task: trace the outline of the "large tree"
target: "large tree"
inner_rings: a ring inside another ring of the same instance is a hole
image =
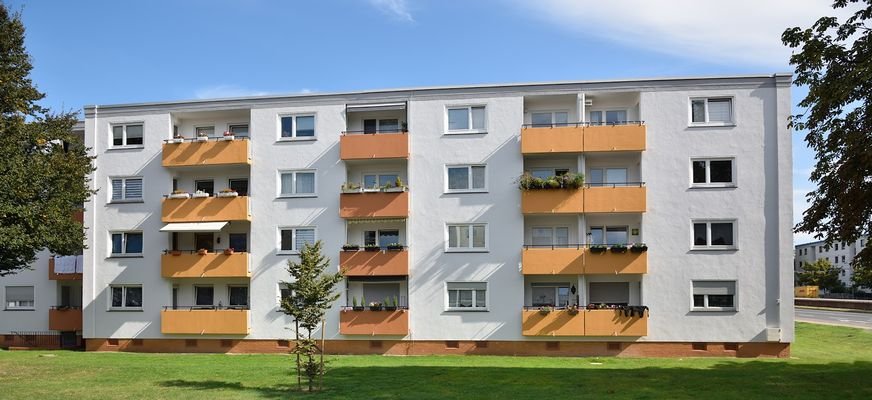
[[[72,132],[77,120],[74,112],[55,113],[37,104],[45,95],[38,91],[29,77],[33,65],[23,43],[25,30],[19,13],[10,13],[4,4],[0,2],[0,244],[0,276],[12,274],[29,267],[39,251],[46,249],[57,254],[77,254],[83,247],[85,238],[82,224],[73,219],[73,214],[82,209],[84,203],[92,194],[87,185],[86,178],[93,170],[92,161],[80,140]]]
[[[796,273],[795,282],[797,286],[816,286],[829,291],[842,291],[844,287],[839,278],[843,269],[835,267],[826,259],[819,259],[812,263],[805,262],[802,266],[801,271]]]
[[[872,0],[835,0],[833,9],[860,8],[841,24],[836,17],[822,17],[809,28],[803,29],[795,27],[784,30],[782,42],[795,50],[789,61],[795,68],[795,84],[808,87],[808,94],[798,105],[806,110],[791,117],[790,124],[795,130],[806,131],[805,141],[816,154],[816,164],[810,178],[818,186],[806,196],[810,203],[802,221],[795,227],[795,231],[810,233],[830,245],[843,241],[852,242],[864,235],[869,236],[872,231],[872,108],[872,28],[868,25],[872,14]],[[868,240],[854,260],[855,284],[872,287],[872,241]]]

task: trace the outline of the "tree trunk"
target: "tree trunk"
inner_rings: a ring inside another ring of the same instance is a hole
[[[320,359],[320,363],[319,386],[319,391],[323,391],[323,377],[326,372],[324,366],[325,339],[324,336],[326,320],[322,320],[321,333]]]
[[[306,365],[311,366],[314,362],[314,354],[310,351],[307,352],[308,360],[308,364]],[[308,387],[310,394],[313,390],[313,378],[312,376],[307,374],[308,378]],[[311,343],[311,339],[312,339],[310,330],[307,330],[307,332],[309,343]]]
[[[297,346],[295,353],[296,353],[296,366],[297,370],[298,390],[302,390],[301,374],[300,363],[299,344],[300,337],[299,336],[299,321],[295,320],[295,346]]]

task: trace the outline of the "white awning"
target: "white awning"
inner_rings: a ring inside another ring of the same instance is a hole
[[[171,223],[167,224],[159,230],[162,232],[218,232],[229,223],[225,221],[220,222],[209,222],[187,223]]]
[[[370,219],[351,219],[347,220],[347,224],[360,224],[381,223],[401,223],[407,220],[404,218],[372,218]]]
[[[346,104],[346,112],[360,112],[379,111],[406,110],[406,105],[405,101],[400,103],[393,103],[371,104]]]

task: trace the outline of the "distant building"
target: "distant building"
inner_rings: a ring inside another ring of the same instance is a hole
[[[794,268],[795,272],[801,272],[803,263],[812,263],[820,259],[825,259],[835,266],[841,269],[840,275],[840,279],[847,287],[852,285],[853,268],[851,264],[854,258],[862,249],[867,243],[869,237],[863,236],[855,242],[842,242],[834,243],[832,247],[827,246],[824,241],[817,241],[795,246],[795,255]]]

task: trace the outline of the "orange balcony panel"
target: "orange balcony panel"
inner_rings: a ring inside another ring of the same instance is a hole
[[[200,222],[241,221],[250,221],[248,196],[239,196],[237,197],[216,197],[181,199],[164,199],[162,205],[162,223]]]
[[[554,189],[552,190],[532,190],[522,191],[522,212],[525,214],[556,214],[579,213],[583,213],[584,197],[584,190],[572,189]]]
[[[344,193],[340,194],[340,218],[403,218],[408,217],[408,192],[376,192],[372,193]]]
[[[408,323],[409,317],[408,310],[386,311],[371,311],[367,310],[363,311],[344,310],[340,312],[340,334],[347,335],[365,335],[369,336],[382,335],[405,336],[409,333]]]
[[[161,259],[161,276],[165,278],[250,278],[248,253],[235,253],[228,255],[221,253],[209,253],[202,255],[196,253],[192,254],[162,254]]]
[[[521,135],[521,154],[571,153],[578,153],[583,151],[583,127],[576,127],[528,127],[522,128]]]
[[[59,274],[55,272],[55,261],[54,257],[50,257],[48,261],[49,268],[48,269],[48,279],[51,280],[69,281],[70,280],[74,281],[83,279],[83,273],[67,273]]]
[[[580,310],[576,315],[570,315],[566,310],[556,310],[546,314],[542,314],[537,310],[524,310],[522,314],[522,336],[583,336],[585,327],[585,313]]]
[[[169,167],[204,166],[211,165],[243,165],[252,163],[249,154],[249,140],[210,140],[208,141],[186,141],[182,143],[164,143],[162,150],[162,166]]]
[[[344,251],[340,252],[340,269],[345,271],[345,276],[404,276],[408,275],[409,267],[409,253],[405,250],[400,251],[379,251],[375,252],[367,251]]]
[[[646,188],[637,186],[633,187],[589,187],[584,189],[584,213],[619,213],[623,212],[634,213],[641,213],[647,211],[646,194]]]
[[[646,150],[646,125],[606,125],[604,126],[589,126],[584,128],[584,136],[583,143],[585,152],[622,151],[642,151]]]
[[[635,337],[646,336],[648,333],[648,313],[646,312],[644,317],[634,316],[624,316],[623,312],[618,310],[584,310],[585,318],[585,336],[622,336]]]
[[[404,133],[393,133],[391,134],[362,134],[342,135],[340,138],[340,159],[345,160],[391,159],[407,159],[409,155],[408,134]]]
[[[522,250],[522,273],[525,275],[548,275],[561,274],[578,275],[583,273],[584,249],[572,248],[530,248]]]
[[[81,331],[83,323],[82,314],[82,310],[80,309],[49,309],[49,329],[59,331]]]
[[[584,260],[584,274],[644,274],[648,272],[648,263],[647,252],[635,253],[628,251],[624,253],[615,253],[608,250],[601,253],[586,252]]]
[[[249,310],[212,310],[170,309],[161,311],[161,334],[218,335],[247,335],[249,331]]]

